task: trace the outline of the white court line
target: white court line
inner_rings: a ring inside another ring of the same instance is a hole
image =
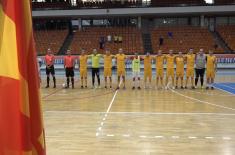
[[[113,114],[120,115],[118,114],[134,115],[204,115],[221,116],[235,116],[235,113],[210,113],[200,112],[190,113],[170,112],[109,112],[109,114]],[[62,113],[69,114],[73,113],[80,114],[87,114],[91,115],[98,114],[104,114],[107,112],[89,112],[73,111],[44,111],[44,113]],[[106,120],[106,118],[103,118],[103,120]],[[104,122],[103,123],[104,125]]]
[[[98,128],[98,132],[96,132],[96,136],[99,136],[99,132],[101,132],[102,128],[104,125],[104,124],[109,112],[110,112],[110,110],[115,99],[119,89],[118,88],[115,92],[113,97],[106,112],[105,113],[104,117],[102,118],[102,122],[101,122],[99,127]],[[120,80],[119,84],[119,88],[120,87],[122,80]]]
[[[130,137],[130,135],[128,134],[123,134],[123,137]]]
[[[229,137],[223,137],[223,140],[231,140],[231,138]]]
[[[164,136],[155,136],[155,138],[164,138]]]
[[[226,109],[230,110],[235,111],[235,109],[233,108],[228,107],[220,105],[219,105],[205,101],[204,101],[191,97],[188,96],[180,93],[168,87],[172,92],[184,97],[195,101],[199,101],[198,102],[210,105],[224,109]]]
[[[181,137],[177,136],[171,136],[172,139],[179,139]]]

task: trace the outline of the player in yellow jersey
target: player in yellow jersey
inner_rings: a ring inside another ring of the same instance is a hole
[[[85,53],[85,51],[83,48],[81,51],[81,54],[79,58],[79,66],[80,70],[81,84],[81,88],[84,88],[84,85],[83,85],[85,81],[85,88],[87,88],[87,61],[88,57]]]
[[[123,81],[123,89],[125,89],[125,81],[126,69],[125,65],[126,57],[124,53],[123,54],[123,49],[121,48],[120,47],[119,52],[116,56],[117,68],[118,84],[117,89],[119,89],[120,81],[121,76],[123,80],[122,83]]]
[[[175,89],[174,84],[174,76],[175,78],[174,68],[175,56],[173,54],[173,50],[169,50],[169,53],[166,57],[167,66],[166,81],[166,89],[169,87],[167,86],[168,84],[169,77],[171,77],[172,83],[172,89]]]
[[[107,88],[107,78],[109,78],[110,84],[110,88],[112,88],[112,59],[114,56],[110,54],[110,50],[106,50],[106,54],[104,56],[103,54],[104,62],[104,72],[105,84],[105,88]]]
[[[184,71],[184,62],[185,62],[182,52],[179,52],[178,56],[175,57],[176,69],[176,87],[175,87],[177,90],[178,86],[178,81],[180,78],[181,88],[182,89],[184,89],[183,85]]]
[[[144,58],[144,88],[148,87],[147,86],[147,80],[149,80],[149,86],[150,84],[149,88],[151,88],[152,74],[152,61],[153,57],[151,56],[149,52],[147,52],[145,57]]]
[[[210,86],[212,90],[213,89],[214,89],[213,85],[215,76],[215,71],[216,73],[217,67],[216,57],[211,50],[210,52],[209,50],[209,55],[207,55],[206,60],[207,61],[206,64],[206,70],[207,84],[206,89],[209,89]]]
[[[156,63],[156,87],[159,88],[159,80],[161,83],[161,88],[165,87],[164,86],[163,82],[164,74],[164,62],[165,56],[163,55],[161,50],[159,50],[157,56],[155,57]]]
[[[190,78],[191,81],[191,88],[194,89],[195,89],[194,84],[194,70],[195,58],[195,54],[193,53],[193,49],[190,49],[188,53],[185,57],[186,64],[187,64],[186,74],[186,78],[185,89],[187,89],[187,85]]]

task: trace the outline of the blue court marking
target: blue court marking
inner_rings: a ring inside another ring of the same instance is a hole
[[[222,90],[230,93],[231,94],[235,94],[235,83],[216,83],[215,82],[214,87]]]

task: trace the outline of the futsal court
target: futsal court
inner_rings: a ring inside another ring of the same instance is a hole
[[[44,120],[45,124],[47,151],[48,155],[71,155],[86,154],[91,155],[95,154],[110,155],[118,155],[131,154],[135,155],[144,154],[148,155],[163,154],[201,154],[212,155],[216,154],[231,155],[235,152],[235,73],[231,70],[226,72],[222,70],[217,72],[215,90],[196,89],[194,90],[189,89],[185,90],[178,89],[158,90],[153,87],[148,89],[143,89],[143,82],[141,90],[132,90],[132,81],[131,74],[128,72],[126,90],[105,89],[103,77],[102,78],[102,89],[91,89],[91,84],[88,84],[89,89],[81,89],[79,84],[80,80],[76,79],[75,89],[63,89],[62,86],[64,79],[63,74],[57,76],[57,88],[44,89],[45,83],[42,83],[41,93],[42,95]],[[113,79],[113,87],[116,86],[116,77],[114,72]],[[151,83],[155,85],[155,80]],[[88,79],[89,83],[92,79]]]

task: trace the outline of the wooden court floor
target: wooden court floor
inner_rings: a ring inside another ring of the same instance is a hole
[[[63,78],[58,79],[58,86],[55,90],[54,88],[46,89],[42,87],[42,103],[46,133],[47,155],[134,155],[152,155],[159,154],[170,155],[175,154],[184,155],[216,155],[231,155],[235,154],[235,95],[219,90],[207,90],[202,89],[190,90],[159,90],[151,89],[131,90],[131,76],[127,81],[127,89],[117,91],[110,89],[81,89],[77,81],[75,90],[69,89],[62,89]],[[216,82],[235,82],[234,76],[217,76]]]

